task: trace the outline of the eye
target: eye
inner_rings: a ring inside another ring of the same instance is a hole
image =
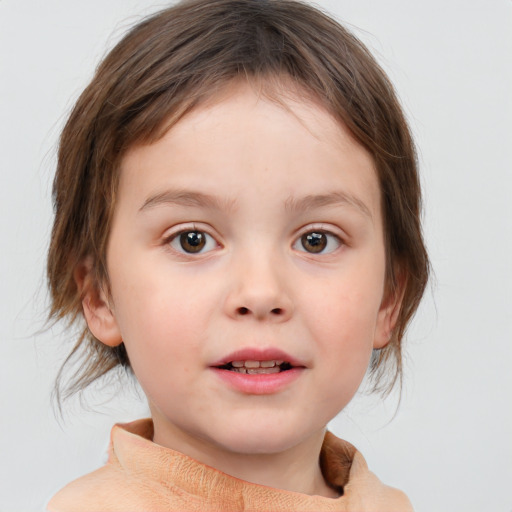
[[[182,252],[189,254],[194,254],[207,252],[213,250],[218,244],[212,236],[203,231],[195,230],[185,230],[187,231],[182,231],[172,236],[169,240],[169,244],[175,251]]]
[[[331,253],[337,249],[343,244],[339,237],[331,233],[319,230],[317,231],[310,231],[302,235],[294,244],[293,248],[303,252],[306,252],[314,254],[318,254],[322,253],[326,254]]]

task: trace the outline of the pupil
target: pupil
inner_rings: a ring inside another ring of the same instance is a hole
[[[188,231],[190,232],[185,232],[180,235],[180,243],[183,249],[187,252],[192,253],[196,253],[200,251],[204,247],[206,242],[204,234],[198,231]]]
[[[316,232],[312,232],[306,234],[301,237],[301,242],[305,250],[312,253],[318,253],[322,252],[325,248],[327,244],[327,238],[324,233]]]

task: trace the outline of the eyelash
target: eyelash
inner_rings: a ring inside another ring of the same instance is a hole
[[[341,247],[344,243],[342,239],[337,235],[325,229],[310,229],[303,232],[296,240],[292,246],[296,250],[312,255],[321,254],[331,254]],[[310,251],[306,250],[304,244],[308,239],[310,236],[309,241],[313,243],[313,248],[318,241],[320,243],[319,250],[315,251],[314,250]],[[325,239],[321,241],[320,237],[325,237]],[[318,236],[311,236],[316,235]]]
[[[220,246],[216,239],[206,231],[192,227],[188,229],[183,229],[168,236],[163,240],[164,244],[170,247],[175,251],[184,255],[198,255],[207,253]],[[343,240],[335,234],[325,229],[310,229],[305,231],[296,239],[292,245],[293,249],[301,252],[314,255],[319,254],[331,254],[344,244]],[[307,250],[305,246],[309,242],[310,248],[319,250]],[[183,244],[188,244],[191,250],[187,250]],[[197,246],[198,250],[194,250]]]
[[[164,244],[169,246],[176,252],[186,255],[191,255],[202,254],[206,252],[209,252],[220,245],[213,236],[206,231],[192,227],[187,229],[183,229],[168,236],[164,240]],[[198,238],[202,238],[203,245],[196,251],[193,250],[187,251],[183,245],[184,243],[188,243],[190,248],[194,248],[194,242],[200,245],[202,240],[195,239],[189,236],[193,234],[200,235]],[[188,239],[184,238],[187,234],[189,235]],[[206,251],[202,250],[206,247]]]

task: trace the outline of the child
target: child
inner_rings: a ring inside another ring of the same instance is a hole
[[[379,482],[355,448],[325,431],[326,425],[353,397],[369,366],[377,390],[388,390],[401,376],[401,340],[425,288],[429,268],[420,228],[420,192],[413,141],[390,83],[364,46],[341,26],[311,6],[292,0],[189,0],[158,13],[135,27],[109,54],[78,101],[62,133],[54,192],[56,214],[48,260],[53,318],[86,319],[87,326],[75,349],[86,353],[83,369],[71,389],[79,390],[120,364],[133,372],[147,396],[152,418],[113,427],[108,464],[66,486],[49,502],[49,511],[305,510],[386,511],[412,510],[406,495]]]

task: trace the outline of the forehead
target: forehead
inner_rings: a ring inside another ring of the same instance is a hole
[[[293,202],[295,195],[327,194],[334,185],[332,170],[339,169],[336,178],[342,178],[344,186],[373,212],[380,209],[380,194],[373,160],[369,153],[357,142],[345,126],[328,113],[324,107],[309,94],[294,85],[262,85],[238,81],[231,83],[178,121],[156,142],[131,148],[123,158],[121,168],[120,195],[122,199],[127,193],[154,195],[167,185],[176,188],[198,187],[208,193],[210,188],[218,192],[219,177],[229,179],[231,200],[236,202],[239,194],[243,195],[248,176],[257,173],[260,177],[257,184],[266,195],[276,192],[286,192]]]

